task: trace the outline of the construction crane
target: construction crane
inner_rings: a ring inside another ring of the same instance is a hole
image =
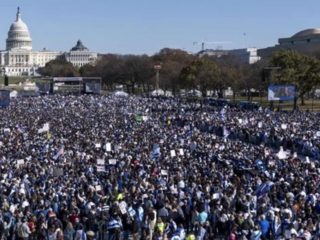
[[[205,45],[210,44],[230,44],[233,42],[229,41],[221,41],[211,42],[204,41],[200,42],[193,42],[193,45],[201,45],[201,51],[204,51],[205,49]]]

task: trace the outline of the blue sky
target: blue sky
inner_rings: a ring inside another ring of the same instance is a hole
[[[320,0],[184,0],[0,0],[0,49],[5,49],[5,41],[10,25],[14,20],[17,6],[21,6],[22,18],[29,27],[33,41],[33,48],[39,50],[44,47],[48,49],[65,51],[70,49],[80,38],[89,49],[103,53],[138,54],[153,54],[165,47],[184,49],[191,52],[197,52],[202,47],[193,45],[194,41],[231,41],[227,44],[209,44],[205,47],[212,48],[221,47],[225,49],[248,47],[265,47],[275,45],[279,37],[288,37],[301,30],[308,28],[320,27]]]

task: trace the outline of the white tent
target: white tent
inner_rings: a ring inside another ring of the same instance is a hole
[[[14,90],[10,92],[10,98],[14,98],[18,96],[18,92],[15,90]]]
[[[118,97],[128,97],[129,95],[129,94],[123,91],[115,91],[115,93],[114,91],[112,95]]]
[[[202,93],[198,90],[191,90],[189,91],[188,91],[187,95],[190,96],[197,97],[201,97],[202,95]]]
[[[157,96],[161,96],[172,97],[173,95],[171,91],[165,91],[161,89],[156,89],[158,90],[155,90],[151,92],[150,91],[150,95],[154,97]]]

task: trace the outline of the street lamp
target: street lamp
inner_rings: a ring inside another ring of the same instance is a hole
[[[155,65],[154,64],[154,68],[156,71],[156,90],[158,94],[159,86],[159,73],[162,67],[162,64],[160,63]]]

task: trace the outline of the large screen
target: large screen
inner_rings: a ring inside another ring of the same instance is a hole
[[[52,85],[51,83],[47,83],[37,82],[36,85],[38,89],[38,91],[42,94],[47,94],[52,93],[53,89],[52,90]]]
[[[279,101],[277,100],[284,101],[293,101],[295,97],[296,90],[295,86],[291,85],[270,85],[268,88],[268,100],[271,101]]]
[[[101,86],[99,82],[85,82],[84,85],[84,92],[87,93],[100,94],[101,88]]]
[[[10,91],[6,90],[0,90],[0,107],[8,107],[10,104]]]

